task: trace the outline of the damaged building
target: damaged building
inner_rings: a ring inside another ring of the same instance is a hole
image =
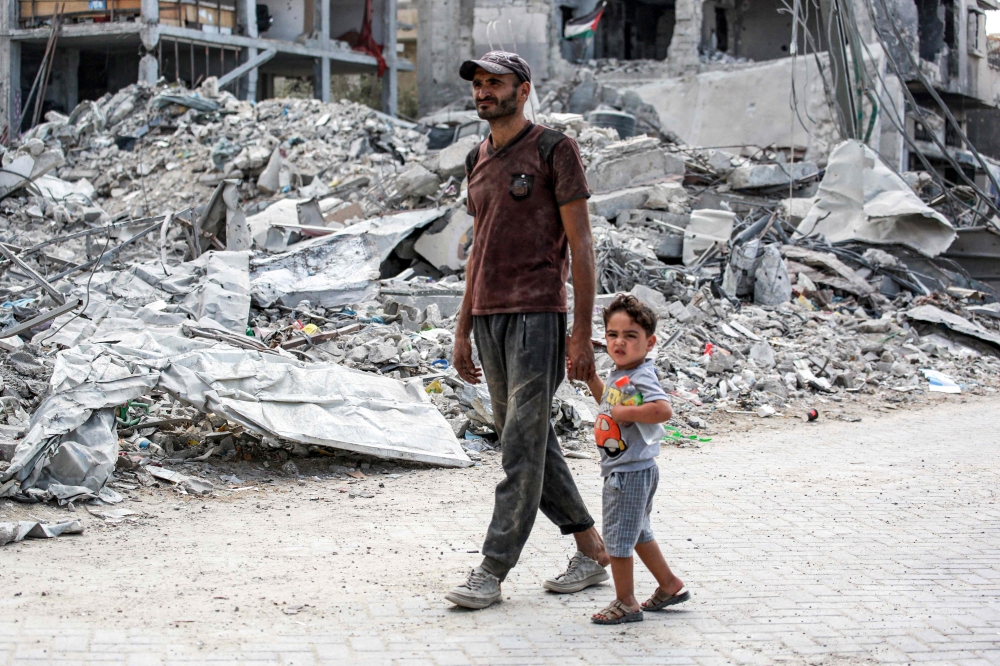
[[[397,70],[413,70],[413,65],[396,57],[396,0],[216,0],[72,0],[66,3],[47,0],[8,0],[0,22],[0,120],[5,136],[28,129],[50,110],[68,115],[80,101],[97,99],[134,83],[179,83],[191,90],[210,77],[242,99],[273,98],[275,77],[311,78],[316,98],[330,102],[330,75],[372,73],[387,77],[382,99],[384,111],[395,114]]]
[[[634,112],[625,102],[629,90],[655,109],[661,127],[689,145],[728,147],[732,150],[778,148],[788,156],[822,162],[843,135],[834,101],[833,68],[828,52],[829,15],[851,14],[845,42],[854,41],[872,85],[862,103],[862,139],[901,172],[927,168],[914,153],[918,150],[947,180],[958,182],[957,167],[985,186],[987,181],[960,134],[988,158],[1000,159],[1000,132],[997,127],[1000,58],[990,59],[984,12],[999,7],[994,0],[857,0],[850,7],[834,1],[804,0],[794,4],[773,0],[740,3],[733,0],[561,0],[555,3],[524,0],[504,4],[487,0],[451,0],[420,3],[420,42],[428,46],[421,52],[418,74],[421,110],[425,113],[468,93],[452,73],[456,62],[493,48],[515,49],[530,61],[541,93],[571,87],[557,111],[588,113],[602,105]],[[593,32],[584,39],[566,39],[568,25],[600,12]],[[964,131],[950,130],[927,85],[941,96]]]

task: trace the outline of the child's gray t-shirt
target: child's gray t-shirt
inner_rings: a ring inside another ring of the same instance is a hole
[[[658,381],[652,360],[647,359],[637,368],[630,370],[614,370],[608,376],[601,402],[599,414],[595,422],[595,439],[601,454],[601,474],[603,478],[614,472],[639,471],[655,465],[655,458],[660,453],[660,440],[665,432],[660,424],[632,424],[625,426],[616,423],[610,416],[611,408],[621,403],[623,396],[614,383],[622,377],[627,377],[643,396],[643,403],[668,399]]]

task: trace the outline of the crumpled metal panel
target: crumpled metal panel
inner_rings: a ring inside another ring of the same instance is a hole
[[[256,432],[309,445],[321,445],[389,459],[423,462],[449,467],[464,467],[472,464],[455,437],[452,428],[428,398],[419,379],[406,382],[362,372],[333,363],[304,363],[286,356],[239,349],[224,344],[172,335],[140,333],[127,344],[84,344],[59,353],[50,383],[53,393],[42,402],[0,483],[16,480],[4,493],[8,495],[47,492],[62,502],[97,496],[113,471],[118,449],[112,408],[159,388],[203,411],[217,413]]]
[[[900,177],[893,173],[870,148],[853,139],[839,144],[831,154],[826,171],[819,187],[817,202],[798,226],[798,231],[805,235],[821,232],[832,243],[855,240],[876,244],[901,244],[929,257],[934,257],[948,249],[957,234],[948,219],[922,202]]]

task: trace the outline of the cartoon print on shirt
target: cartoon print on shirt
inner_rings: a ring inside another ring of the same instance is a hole
[[[594,429],[596,445],[612,457],[616,457],[626,450],[626,444],[619,426],[610,416],[611,407],[621,403],[622,397],[621,392],[615,386],[608,386],[605,390],[600,408],[600,412],[595,420]]]

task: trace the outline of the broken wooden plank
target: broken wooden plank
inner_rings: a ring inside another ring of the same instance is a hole
[[[283,349],[291,349],[312,344],[323,342],[335,339],[341,335],[352,333],[360,330],[365,326],[362,324],[352,324],[333,331],[323,332],[306,337],[305,334],[280,344]]]

